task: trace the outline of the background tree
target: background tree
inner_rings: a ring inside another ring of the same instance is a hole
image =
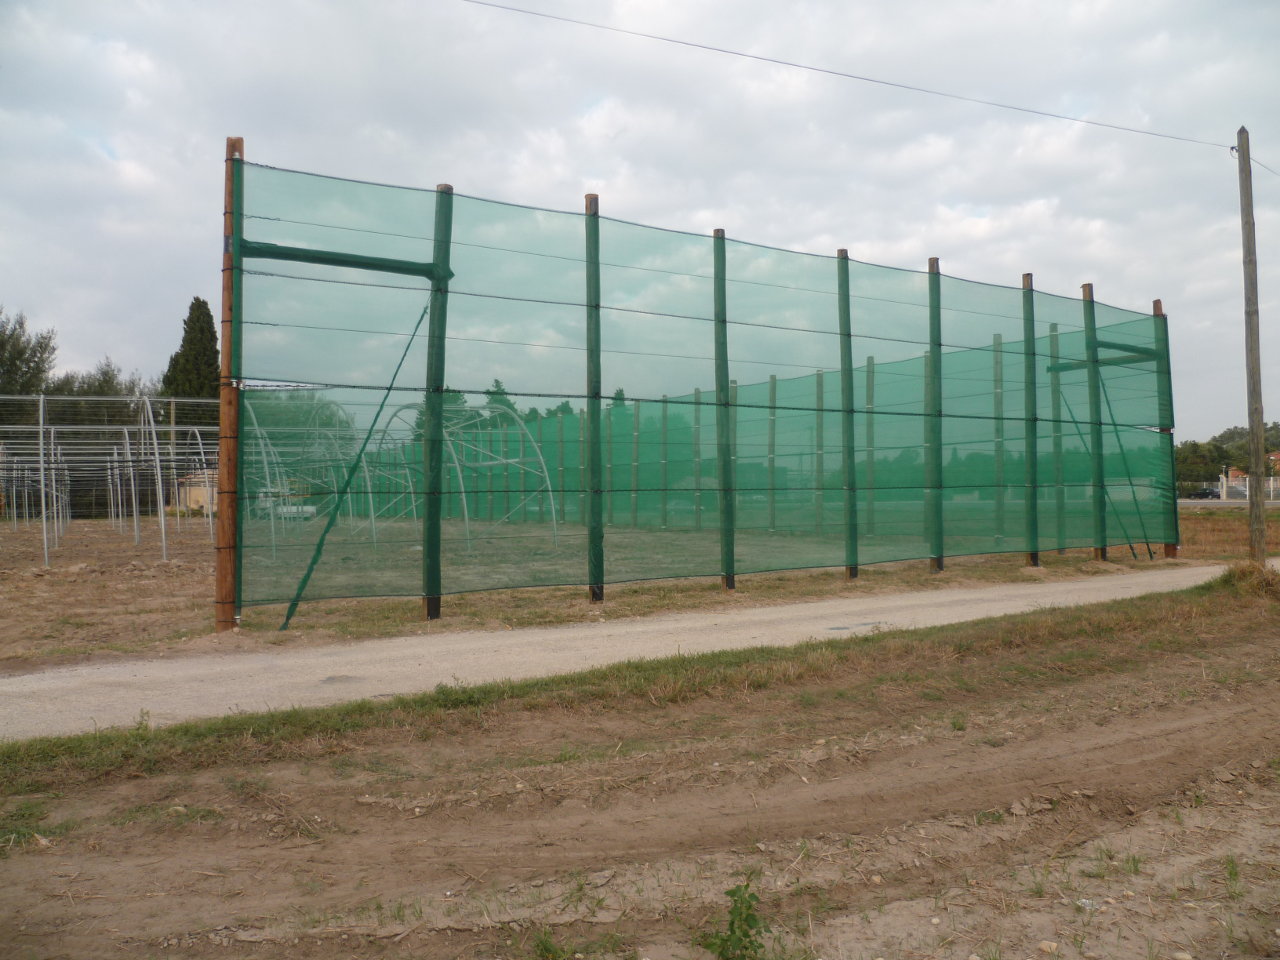
[[[138,373],[125,376],[121,369],[107,356],[88,372],[66,372],[46,381],[43,393],[62,396],[107,397],[139,396],[153,392],[155,384],[144,381]]]
[[[1249,465],[1249,432],[1246,426],[1231,427],[1212,437],[1209,443],[1218,447],[1223,453],[1221,463],[1247,472]],[[1280,422],[1273,422],[1264,426],[1265,437],[1264,441],[1267,452],[1280,449]]]
[[[510,410],[515,411],[516,407],[503,383],[501,379],[495,378],[491,387],[485,390],[484,393],[490,403],[505,407]]]
[[[564,399],[557,406],[545,408],[543,415],[548,418],[552,418],[560,414],[571,416],[574,414],[573,404],[568,399]]]
[[[445,384],[442,391],[443,418],[446,429],[464,415],[468,407],[465,394],[452,388]],[[423,442],[426,432],[427,399],[424,395],[422,402],[418,406],[412,431],[412,442]]]
[[[1222,431],[1207,441],[1183,441],[1175,446],[1175,463],[1177,480],[1182,483],[1215,483],[1224,468],[1235,468],[1247,473],[1249,464],[1248,428],[1243,426],[1233,426]],[[1268,451],[1280,451],[1280,420],[1265,425],[1265,446]]]
[[[1221,444],[1214,441],[1204,442],[1189,440],[1177,444],[1175,448],[1175,461],[1177,482],[1199,484],[1216,482],[1224,466],[1229,464],[1229,455]]]
[[[218,347],[213,318],[208,303],[200,297],[194,297],[184,322],[182,339],[178,351],[172,355],[160,384],[160,392],[167,397],[217,398],[219,390],[220,367]]]
[[[32,395],[42,392],[53,366],[56,353],[55,333],[51,330],[34,333],[28,330],[26,316],[21,312],[10,318],[0,306],[0,395]]]

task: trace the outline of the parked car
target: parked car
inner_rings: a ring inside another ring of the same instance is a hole
[[[1205,488],[1193,491],[1186,495],[1188,499],[1221,499],[1220,491],[1216,488]]]

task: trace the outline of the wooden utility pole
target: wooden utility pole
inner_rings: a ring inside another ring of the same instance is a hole
[[[215,568],[215,628],[218,633],[234,629],[238,623],[237,596],[237,495],[239,416],[239,390],[234,378],[233,342],[234,306],[236,287],[235,269],[238,265],[235,253],[235,244],[239,227],[236,182],[237,168],[244,158],[243,138],[229,137],[226,142],[224,201],[224,238],[222,268],[222,302],[220,356],[220,413]]]
[[[1249,510],[1250,554],[1255,563],[1264,563],[1266,558],[1265,513],[1265,427],[1263,415],[1260,359],[1257,266],[1249,138],[1247,129],[1243,126],[1238,130],[1237,145],[1242,229],[1245,306],[1245,339],[1250,461],[1249,472]]]

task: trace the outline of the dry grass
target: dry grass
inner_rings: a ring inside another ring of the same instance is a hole
[[[39,567],[39,529],[33,531],[23,552],[23,531],[15,532],[0,555],[0,598],[7,599],[11,616],[0,628],[0,656],[19,669],[102,654],[152,654],[169,650],[252,649],[264,643],[303,644],[428,632],[419,599],[364,599],[305,602],[287,633],[277,632],[285,614],[283,605],[246,607],[238,639],[223,635],[215,647],[208,637],[212,630],[212,549],[202,528],[186,525],[180,537],[170,536],[171,563],[158,563],[156,544],[138,545],[88,520],[74,523],[50,570]],[[608,585],[604,605],[589,604],[583,587],[537,587],[452,595],[443,599],[444,618],[429,625],[431,630],[501,629],[618,619],[664,612],[698,611],[990,583],[1060,580],[1149,568],[1160,546],[1112,547],[1110,565],[1092,564],[1087,550],[1041,553],[1042,569],[1028,570],[1021,553],[948,559],[944,573],[933,573],[924,560],[864,566],[855,582],[846,580],[840,568],[740,575],[735,592],[724,591],[717,578],[673,579]],[[1194,561],[1223,561],[1247,554],[1247,511],[1241,506],[1184,509],[1182,516],[1183,558]],[[1280,552],[1280,511],[1274,511],[1269,524],[1274,551]],[[87,559],[89,569],[76,572]]]
[[[598,710],[626,710],[705,699],[732,701],[745,695],[839,701],[881,720],[923,710],[954,714],[972,701],[1007,692],[1043,689],[1095,675],[1131,671],[1174,655],[1195,656],[1218,649],[1222,643],[1274,638],[1280,629],[1280,575],[1241,564],[1210,584],[1187,591],[1070,609],[1039,612],[916,631],[891,631],[862,637],[826,640],[792,648],[771,647],[622,663],[571,675],[438,689],[417,695],[263,714],[247,714],[152,729],[141,723],[134,729],[0,744],[0,794],[55,790],[79,782],[220,765],[331,756],[383,742],[430,737],[489,721],[497,711],[582,710],[585,717]]]
[[[1116,571],[1091,563],[1088,550],[1071,550],[1060,556],[1055,553],[1043,554],[1041,570],[1029,573],[1021,554],[948,559],[944,572],[932,572],[926,561],[907,561],[862,567],[856,580],[846,580],[842,567],[740,575],[735,590],[726,592],[717,578],[684,578],[607,585],[605,604],[590,604],[584,587],[536,587],[451,595],[442,600],[442,618],[429,628],[442,631],[517,628],[620,619],[663,613],[773,605],[843,596],[858,596],[979,584],[1070,579]],[[314,601],[300,606],[290,630],[326,631],[343,638],[386,636],[426,631],[420,599],[378,599]],[[241,625],[248,632],[277,631],[284,614],[282,605],[246,608]],[[1127,553],[1117,559],[1118,565],[1135,565]]]
[[[442,600],[442,618],[429,628],[440,631],[508,629],[627,618],[651,614],[772,605],[845,596],[859,596],[980,584],[1071,579],[1120,571],[1116,568],[1143,569],[1162,556],[1162,544],[1138,544],[1110,548],[1110,567],[1093,564],[1089,550],[1043,551],[1039,571],[1028,570],[1022,553],[948,558],[943,573],[933,572],[926,561],[905,561],[860,567],[858,579],[847,581],[841,568],[829,568],[739,575],[735,591],[724,591],[717,578],[670,579],[607,585],[604,605],[589,604],[584,587],[536,587],[451,595]],[[317,632],[341,638],[375,637],[427,632],[420,599],[322,600],[301,605],[290,630]],[[1243,507],[1186,508],[1180,515],[1182,560],[1230,561],[1248,556],[1248,510]],[[276,631],[283,618],[283,606],[246,607],[241,628],[254,634]],[[1280,553],[1280,512],[1268,512],[1270,553]]]
[[[1188,507],[1180,510],[1179,518],[1182,541],[1179,555],[1188,559],[1228,561],[1249,556],[1248,514],[1247,505],[1236,506]],[[1268,555],[1280,554],[1280,510],[1266,510]]]

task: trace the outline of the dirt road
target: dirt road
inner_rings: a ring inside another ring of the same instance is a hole
[[[725,925],[728,887],[749,880],[770,929],[766,959],[941,960],[1048,957],[1172,960],[1277,956],[1280,909],[1280,655],[1273,642],[1215,640],[1134,669],[1045,686],[982,681],[950,689],[941,715],[919,682],[896,670],[867,687],[867,665],[854,665],[825,681],[684,704],[634,702],[625,708],[511,710],[453,718],[427,731],[398,730],[334,757],[161,773],[21,801],[47,810],[40,834],[0,864],[0,940],[18,957],[354,958],[697,958],[696,936]],[[993,677],[972,661],[965,676]]]
[[[0,738],[60,735],[133,724],[145,716],[153,725],[230,713],[326,704],[428,690],[441,683],[468,683],[552,675],[620,661],[765,645],[792,645],[816,638],[864,634],[878,630],[941,625],[986,617],[1178,590],[1213,579],[1221,566],[1166,567],[1148,572],[1055,583],[1028,583],[831,600],[757,609],[656,616],[630,620],[514,631],[445,633],[264,653],[165,657],[89,664],[0,678]]]

